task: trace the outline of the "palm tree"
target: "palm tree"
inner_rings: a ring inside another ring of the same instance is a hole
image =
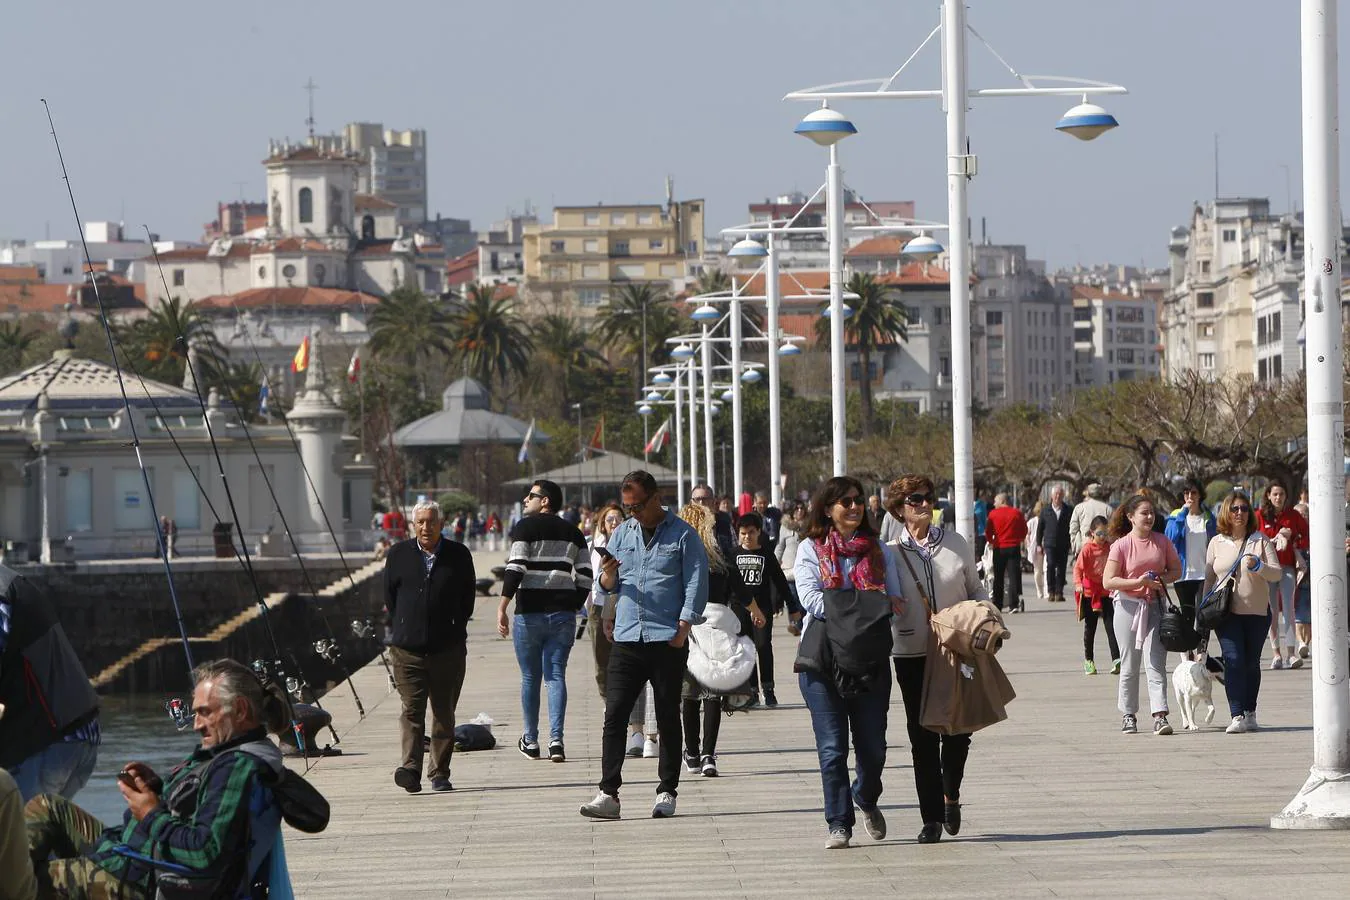
[[[206,376],[207,386],[218,389],[243,415],[253,418],[257,415],[260,399],[263,370],[254,362],[232,362],[219,367],[212,367]]]
[[[38,336],[38,332],[25,330],[19,322],[0,322],[0,371],[7,373],[20,367],[24,355],[33,344]]]
[[[731,278],[725,270],[718,268],[706,268],[698,277],[696,281],[696,290],[698,294],[705,294],[726,291],[731,289]]]
[[[856,349],[860,373],[859,386],[863,436],[870,436],[872,427],[873,401],[870,373],[870,358],[874,350],[888,343],[907,341],[908,316],[905,308],[892,289],[878,283],[872,275],[855,272],[844,287],[845,292],[857,295],[857,299],[848,302],[854,312],[844,323],[846,343]],[[830,319],[822,316],[816,323],[817,340],[827,347],[830,339]]]
[[[571,380],[576,373],[588,371],[604,363],[603,357],[588,345],[590,334],[570,315],[559,313],[549,313],[533,324],[531,332],[537,354],[556,368],[561,376],[562,402],[562,417],[566,419],[571,403]]]
[[[170,383],[182,383],[187,363],[187,349],[191,348],[206,367],[215,367],[229,353],[216,335],[210,319],[198,308],[175,297],[168,297],[144,317],[126,326],[119,326],[117,337],[133,368],[143,376]]]
[[[516,311],[515,303],[507,297],[498,298],[497,286],[478,282],[468,287],[463,298],[452,302],[448,317],[453,339],[452,350],[465,366],[466,372],[490,387],[494,376],[500,383],[513,374],[525,374],[534,346],[528,328]]]
[[[666,305],[671,297],[652,282],[625,282],[617,286],[617,291],[610,299],[610,305],[599,316],[598,333],[602,338],[636,363],[635,382],[639,390],[644,382],[649,361],[653,356],[653,324],[656,316],[674,315]]]
[[[439,354],[449,354],[453,341],[453,333],[446,310],[441,304],[427,297],[414,287],[402,286],[381,299],[369,318],[368,327],[371,335],[368,345],[374,358],[405,363],[420,370]]]

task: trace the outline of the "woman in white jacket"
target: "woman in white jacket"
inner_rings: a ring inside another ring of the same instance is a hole
[[[743,693],[748,701],[752,689],[750,682],[756,663],[756,650],[743,614],[748,609],[749,625],[764,626],[765,618],[742,581],[738,567],[722,555],[716,538],[714,514],[698,503],[689,503],[679,514],[700,535],[709,559],[708,598],[703,622],[692,627],[689,635],[687,671],[682,690],[682,720],[685,745],[684,757],[687,772],[708,777],[717,777],[716,748],[724,697]]]

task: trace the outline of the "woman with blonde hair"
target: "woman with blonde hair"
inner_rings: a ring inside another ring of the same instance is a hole
[[[1049,597],[1047,589],[1045,559],[1044,548],[1039,544],[1040,518],[1044,502],[1038,499],[1027,518],[1028,532],[1024,545],[1028,558],[1033,562],[1033,575],[1038,601],[1047,601]]]
[[[709,562],[708,599],[703,622],[692,626],[689,637],[688,667],[682,689],[682,715],[685,746],[684,759],[687,772],[708,777],[717,777],[716,746],[724,697],[743,694],[748,704],[750,692],[749,684],[756,663],[756,650],[749,636],[753,627],[762,627],[766,619],[743,582],[737,565],[723,556],[715,532],[715,514],[699,503],[689,503],[680,510],[680,517],[697,531],[707,553]]]

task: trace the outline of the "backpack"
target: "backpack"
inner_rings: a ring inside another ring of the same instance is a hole
[[[891,625],[892,611],[890,600],[883,592],[848,589],[826,589],[823,594],[826,617],[824,623],[826,640],[829,646],[835,684],[842,697],[853,696],[870,691],[877,676],[889,679],[886,667],[893,645]]]

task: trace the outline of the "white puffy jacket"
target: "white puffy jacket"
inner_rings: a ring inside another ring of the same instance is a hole
[[[730,692],[742,687],[749,679],[756,663],[756,652],[752,639],[745,635],[738,635],[740,623],[735,613],[726,604],[708,603],[704,611],[705,622],[692,627],[688,638],[689,650],[687,666],[689,674],[706,689],[717,692]]]

